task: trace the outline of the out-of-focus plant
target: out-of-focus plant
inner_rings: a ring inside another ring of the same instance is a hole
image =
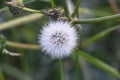
[[[53,21],[58,19],[66,20],[70,22],[70,24],[74,25],[75,28],[80,27],[80,24],[88,24],[93,23],[91,24],[97,23],[101,23],[106,21],[110,21],[119,20],[120,16],[120,14],[115,14],[113,15],[96,18],[86,19],[79,19],[80,11],[80,10],[84,8],[79,8],[79,7],[81,0],[76,0],[76,2],[73,11],[72,11],[73,13],[72,14],[68,6],[72,4],[67,4],[67,1],[70,2],[67,0],[61,0],[61,4],[64,7],[60,8],[55,5],[55,4],[54,0],[49,0],[47,1],[51,4],[52,8],[46,10],[45,8],[41,10],[38,10],[26,7],[26,5],[24,6],[23,4],[31,2],[31,3],[35,1],[36,0],[26,0],[23,2],[19,0],[9,0],[11,1],[6,1],[5,3],[7,7],[3,7],[0,11],[1,12],[5,11],[9,9],[13,14],[17,15],[19,12],[20,11],[24,13],[25,12],[23,11],[28,12],[33,14],[28,15],[6,22],[0,24],[0,31],[7,30],[11,28],[15,27],[19,25],[24,24],[41,19],[42,17],[46,16],[51,18],[52,16],[52,20],[54,17],[54,20]],[[77,50],[75,50],[74,55],[77,56],[72,59],[76,62],[75,63],[76,67],[75,80],[78,80],[79,79],[78,72],[79,65],[83,65],[78,63],[81,57],[83,58],[92,64],[96,66],[106,72],[120,79],[120,73],[116,70],[110,66],[98,59],[93,56],[90,55],[83,51],[81,51],[87,47],[85,46],[87,46],[91,43],[102,38],[114,30],[120,28],[120,25],[117,26],[115,26],[108,28],[105,30],[97,34],[94,35],[96,36],[93,36],[80,44],[77,44],[81,46],[80,47],[78,46]],[[41,49],[39,45],[31,44],[18,43],[13,41],[6,40],[2,37],[0,37],[0,46],[3,51],[3,53],[5,53],[11,55],[19,55],[18,53],[14,53],[10,52],[7,50],[2,48],[8,46],[14,48],[20,48],[24,49],[37,50]],[[62,61],[61,57],[59,60],[60,68],[60,80],[63,80],[62,62]],[[57,11],[54,7],[57,7],[58,9]],[[6,46],[3,45],[3,41],[5,45],[6,43]],[[60,34],[58,35],[57,33],[55,34],[59,36],[60,36]],[[77,41],[79,42],[79,41],[81,38]],[[61,54],[58,56],[62,56]],[[44,41],[46,39],[45,37]],[[45,42],[43,41],[42,41],[43,43]],[[50,45],[49,49],[51,47]],[[63,51],[61,50],[60,50],[61,52]],[[63,38],[65,37],[60,37]],[[52,51],[47,51],[50,52]],[[66,55],[68,54],[63,54]],[[68,51],[67,49],[66,51]],[[54,52],[53,50],[52,52]],[[55,52],[57,52],[56,50]],[[59,40],[60,42],[60,39]],[[54,42],[55,44],[55,41]],[[57,53],[56,54],[57,56]]]

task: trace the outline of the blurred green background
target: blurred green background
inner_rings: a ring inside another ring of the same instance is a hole
[[[14,57],[14,56],[7,55],[0,53],[0,80],[58,80],[59,75],[57,74],[59,71],[59,67],[57,61],[52,59],[48,56],[44,55],[45,54],[40,51],[42,50],[30,50],[7,47],[6,47],[9,51],[13,52],[17,52],[21,54],[23,54],[23,56]],[[87,52],[91,55],[103,61],[111,66],[112,66],[119,71],[120,71],[120,29],[118,29],[108,34],[104,37],[92,43],[83,49],[83,50]],[[23,43],[34,44],[38,44],[38,35],[40,30],[42,26],[46,23],[47,19],[48,18],[44,17],[40,20],[38,20],[33,22],[20,25],[11,29],[8,29],[0,32],[6,37],[7,40]],[[91,18],[96,17],[100,17],[114,14],[119,13],[120,9],[120,0],[113,0],[114,1],[116,1],[118,9],[116,10],[114,9],[115,5],[113,4],[110,5],[110,1],[112,1],[112,0],[81,0],[80,9],[79,8],[80,14],[80,18],[83,19]],[[82,76],[86,77],[86,80],[119,80],[112,76],[99,69],[93,65],[85,61],[82,61],[81,65],[82,65],[81,69],[79,72],[79,80],[84,80]],[[108,28],[113,27],[120,24],[119,20],[114,20],[116,21],[109,21],[100,23],[92,24],[81,24],[83,29],[80,33],[80,41],[81,43],[100,32]],[[61,0],[54,0],[55,4],[56,5],[52,5],[52,3],[48,0],[24,0],[24,2],[25,6],[30,8],[39,10],[47,8],[58,7],[62,7]],[[63,59],[63,64],[64,80],[74,80],[75,74],[75,62],[70,58],[65,58],[67,59]],[[0,23],[6,22],[26,15],[31,14],[28,12],[23,12],[23,10],[20,14],[16,15],[11,14],[9,10],[5,10],[7,11],[0,12]],[[4,1],[5,0],[0,0],[0,6],[1,10],[4,6],[5,8]],[[73,4],[76,5],[76,0],[72,0]]]

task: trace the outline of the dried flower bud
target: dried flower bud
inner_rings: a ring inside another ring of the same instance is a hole
[[[43,10],[43,13],[47,15],[49,17],[51,18],[49,19],[55,20],[53,21],[60,20],[64,20],[65,18],[65,16],[63,12],[62,13],[62,8],[56,8],[52,9],[49,9],[45,10],[47,9]]]
[[[15,15],[19,14],[20,13],[20,9],[24,7],[23,1],[21,0],[12,0],[10,1],[6,1],[5,3],[9,8],[10,12],[14,14]]]

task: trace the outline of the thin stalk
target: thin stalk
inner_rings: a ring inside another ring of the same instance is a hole
[[[32,8],[23,7],[25,8],[20,8],[21,10],[34,13],[41,13],[41,14],[43,13],[39,10],[31,9]],[[0,13],[1,12],[5,11],[9,9],[8,7],[2,7],[4,8],[0,9]]]
[[[101,22],[113,20],[120,19],[120,14],[114,14],[116,15],[107,16],[98,18],[86,19],[74,20],[71,22],[74,24],[83,24],[96,23],[100,23]]]
[[[104,71],[114,76],[115,76],[120,79],[120,73],[112,67],[108,65],[100,60],[90,55],[89,55],[86,53],[82,51],[78,51],[79,56],[83,58],[87,61],[99,68]]]
[[[72,17],[75,17],[77,15],[78,16],[79,9],[80,1],[82,0],[77,0],[77,2],[74,12],[72,13]]]
[[[63,68],[62,63],[62,59],[59,59],[59,80],[63,80]]]
[[[73,56],[71,56],[71,58],[75,63],[75,76],[74,80],[79,80],[78,69],[80,72],[79,73],[81,78],[84,80],[91,80],[91,79],[90,75],[91,77],[89,70],[89,68],[85,60],[83,60],[83,58],[78,55],[80,54],[75,53],[75,55]]]
[[[25,7],[21,9],[24,11],[35,13],[43,13],[39,10],[32,9],[30,8]]]
[[[27,16],[16,19],[3,23],[0,24],[0,31],[3,30],[4,30],[14,27],[18,25],[24,24],[30,22],[41,19],[43,15],[38,13],[34,13],[34,14],[27,15]]]
[[[75,63],[76,67],[75,65],[75,80],[79,80],[79,56],[80,55],[76,54]]]
[[[39,45],[35,45],[27,44],[20,43],[8,41],[6,42],[7,46],[15,48],[20,48],[27,49],[36,50],[40,49],[40,46]]]
[[[62,0],[62,2],[64,9],[65,14],[69,19],[70,14],[68,8],[66,1],[67,0]]]
[[[86,41],[82,44],[82,47],[85,47],[96,40],[98,40],[98,39],[103,37],[110,32],[118,28],[120,28],[120,26],[114,26],[116,27],[112,27],[105,30],[100,33],[99,33]],[[8,41],[6,42],[7,46],[9,46],[15,48],[20,48],[27,49],[36,50],[40,49],[39,45],[35,45],[27,44],[19,43]]]
[[[86,42],[85,40],[83,44],[82,42],[82,47],[85,47],[91,43],[103,37],[114,30],[118,29],[119,27],[120,29],[120,25],[112,27],[111,27],[105,30],[104,30],[101,32],[97,34],[89,39],[87,39]]]

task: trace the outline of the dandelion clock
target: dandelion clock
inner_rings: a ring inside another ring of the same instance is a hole
[[[70,23],[66,21],[52,21],[48,22],[48,24],[44,26],[42,30],[40,32],[42,33],[40,34],[38,40],[39,38],[39,43],[42,49],[42,51],[46,51],[44,52],[49,55],[53,58],[63,58],[69,56],[72,52],[76,46],[77,44],[77,35],[76,31],[74,27],[72,27]]]

